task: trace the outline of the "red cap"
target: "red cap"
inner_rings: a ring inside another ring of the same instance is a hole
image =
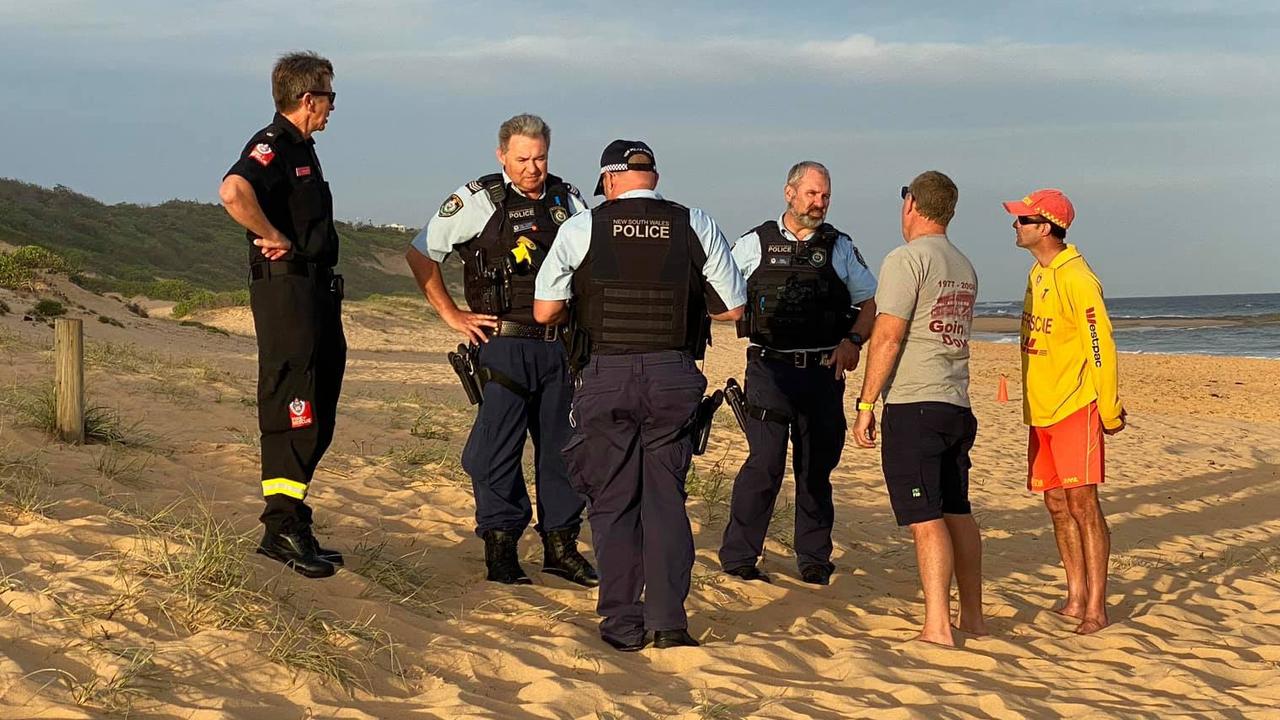
[[[1003,206],[1008,213],[1015,216],[1029,216],[1040,215],[1066,230],[1074,220],[1075,213],[1072,203],[1061,190],[1049,188],[1036,190],[1020,200],[1004,202]]]

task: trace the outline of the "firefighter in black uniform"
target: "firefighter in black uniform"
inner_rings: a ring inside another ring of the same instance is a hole
[[[524,114],[509,119],[500,127],[497,157],[504,170],[464,185],[447,198],[407,251],[406,259],[424,295],[445,322],[473,344],[474,362],[482,397],[474,426],[463,452],[462,463],[472,480],[476,506],[476,532],[484,541],[488,580],[511,584],[531,583],[518,561],[517,543],[534,515],[521,466],[526,436],[533,437],[538,530],[544,546],[543,570],[589,588],[598,583],[594,567],[578,552],[578,538],[584,501],[570,486],[560,450],[568,440],[571,389],[563,344],[565,325],[536,323],[532,314],[534,278],[560,225],[586,206],[576,188],[546,171],[551,130],[540,117]],[[458,308],[445,286],[439,265],[455,250],[462,257],[468,312]]]
[[[604,150],[597,193],[609,198],[601,207],[576,215],[562,226],[537,280],[534,317],[543,323],[558,323],[568,318],[567,301],[573,297],[579,333],[571,358],[578,373],[571,414],[576,430],[565,451],[573,484],[589,498],[593,541],[601,573],[598,607],[601,637],[617,650],[634,651],[645,647],[650,631],[658,648],[699,644],[689,633],[684,605],[689,589],[695,548],[685,507],[685,479],[691,463],[696,417],[707,382],[695,363],[704,353],[711,320],[735,320],[741,318],[746,286],[719,228],[706,212],[667,201],[654,191],[658,178],[653,151],[643,142],[617,140]]]
[[[332,218],[332,198],[314,149],[313,134],[324,129],[335,102],[332,63],[311,52],[281,56],[272,72],[272,90],[277,111],[271,123],[253,136],[221,183],[220,198],[233,220],[245,227],[248,239],[250,300],[259,350],[258,412],[261,435],[262,489],[266,507],[260,518],[266,528],[258,551],[308,577],[329,577],[342,562],[340,553],[320,547],[311,531],[312,512],[305,501],[311,479],[334,434],[336,410],[345,367],[346,345],[341,323],[342,278],[332,271],[338,259],[338,239]]]
[[[739,335],[750,338],[744,387],[746,406],[740,413],[750,452],[734,482],[730,515],[719,554],[724,571],[743,580],[770,581],[757,565],[785,471],[787,441],[790,434],[796,491],[794,547],[802,581],[825,586],[835,568],[831,563],[834,510],[830,473],[838,463],[845,443],[846,423],[843,406],[844,376],[858,365],[861,346],[874,321],[876,281],[849,237],[825,222],[830,196],[830,179],[826,167],[808,160],[791,167],[783,194],[788,206],[778,220],[765,222],[737,240],[732,253],[748,282],[747,312],[739,326]]]

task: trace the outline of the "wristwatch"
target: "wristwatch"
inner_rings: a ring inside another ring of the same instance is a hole
[[[850,332],[846,337],[851,343],[860,348],[864,345],[865,340],[859,333],[855,332]]]
[[[858,412],[867,411],[874,411],[875,407],[875,402],[868,402],[859,397],[856,401],[856,409]]]

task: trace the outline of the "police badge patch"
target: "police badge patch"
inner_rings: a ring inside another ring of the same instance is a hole
[[[827,258],[827,252],[821,248],[812,250],[809,256],[809,262],[814,268],[819,268],[826,264]]]
[[[451,217],[461,210],[463,206],[463,200],[456,194],[452,194],[442,204],[439,210],[439,216],[443,218]]]
[[[569,213],[567,209],[559,205],[554,205],[549,208],[550,215],[553,221],[558,225],[563,224],[569,217]]]
[[[864,268],[869,269],[869,267],[857,247],[850,245],[853,249],[854,254],[857,260]]]

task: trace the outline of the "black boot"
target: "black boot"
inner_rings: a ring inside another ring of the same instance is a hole
[[[321,547],[318,541],[314,536],[310,527],[301,532],[309,538],[309,543],[318,558],[339,567],[344,566],[344,556],[338,551]]]
[[[519,563],[518,552],[518,534],[509,531],[489,530],[483,534],[485,545],[485,559],[487,570],[487,580],[508,584],[532,584],[531,580],[525,573]]]
[[[555,575],[574,583],[587,587],[595,587],[599,585],[598,575],[593,567],[580,553],[577,546],[578,528],[574,527],[545,533],[542,537],[544,552],[543,572]]]
[[[256,552],[279,562],[308,578],[322,578],[332,576],[335,572],[335,565],[317,556],[315,541],[309,532],[273,532],[266,530]]]

